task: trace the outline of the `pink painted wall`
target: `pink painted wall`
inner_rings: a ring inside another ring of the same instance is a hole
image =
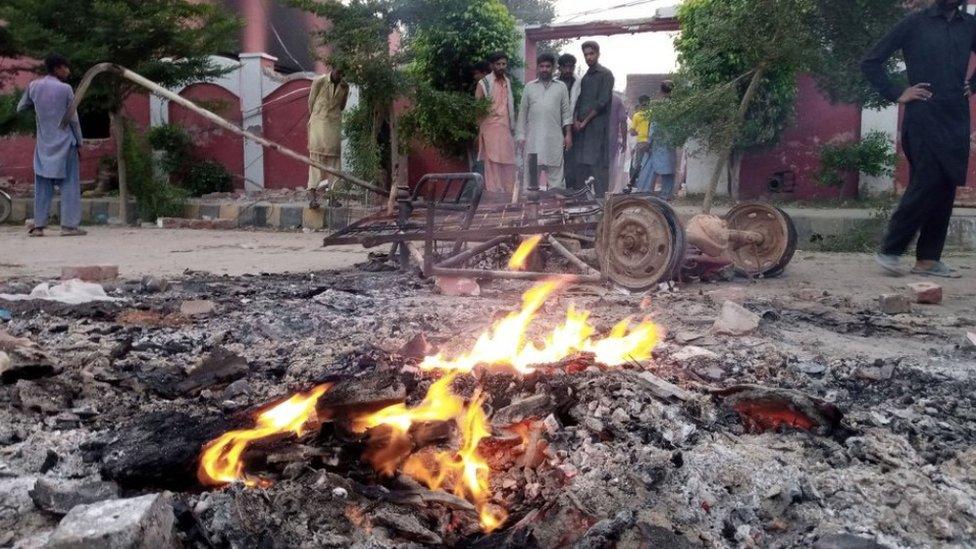
[[[307,154],[308,120],[308,92],[311,80],[299,79],[287,83],[276,90],[263,101],[266,105],[263,112],[263,133],[265,137],[303,154]],[[306,165],[274,151],[266,149],[264,159],[265,187],[270,189],[306,187],[308,170]]]
[[[34,137],[31,135],[0,137],[0,178],[12,178],[16,192],[28,192],[32,188],[34,176],[33,165]],[[81,164],[80,169],[82,181],[90,181],[96,178],[100,161],[104,156],[113,157],[115,153],[115,138],[105,139],[86,139],[81,152]],[[139,127],[146,127],[149,123],[149,96],[136,94],[129,97],[124,104],[124,114]],[[26,69],[16,73],[10,78],[0,83],[0,93],[8,93],[26,88],[30,81],[38,77],[30,69],[34,64],[32,60],[14,61],[7,61],[21,65]]]
[[[169,123],[181,126],[187,130],[193,138],[196,145],[194,152],[200,158],[214,160],[227,168],[234,177],[234,185],[236,189],[244,189],[244,178],[243,138],[219,128],[199,115],[175,103],[169,103]],[[229,91],[214,84],[204,83],[190,85],[179,94],[196,103],[204,103],[215,113],[238,125],[243,124],[239,98]]]
[[[821,186],[816,179],[816,174],[819,169],[820,149],[824,144],[834,141],[848,141],[860,138],[861,111],[858,106],[846,104],[833,105],[817,88],[813,78],[801,75],[797,83],[796,120],[792,127],[786,130],[779,144],[771,150],[748,154],[743,158],[740,170],[740,198],[750,199],[768,195],[767,182],[775,172],[791,170],[796,174],[796,187],[792,197],[800,199],[847,197],[854,197],[857,193],[857,177],[852,177],[842,189]]]

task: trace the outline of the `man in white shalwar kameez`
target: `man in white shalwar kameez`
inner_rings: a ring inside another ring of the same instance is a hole
[[[516,129],[516,138],[518,149],[527,158],[532,154],[538,155],[539,172],[545,172],[548,182],[546,186],[540,180],[540,188],[565,188],[564,171],[564,151],[572,148],[572,112],[569,91],[563,83],[553,78],[556,62],[555,55],[544,53],[537,58],[537,73],[539,78],[528,83],[524,89]]]

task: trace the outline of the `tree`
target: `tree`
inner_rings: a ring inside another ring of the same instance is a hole
[[[511,15],[519,22],[528,25],[548,24],[553,22],[556,17],[556,8],[554,0],[502,0],[502,2],[508,10]]]
[[[834,99],[858,99],[866,102],[871,95],[859,73],[856,61],[901,15],[903,8],[891,6],[891,0],[687,0],[678,11],[683,34],[676,41],[680,66],[674,96],[654,111],[670,141],[680,144],[690,138],[699,139],[706,147],[717,152],[719,159],[708,185],[703,210],[709,212],[717,184],[733,153],[752,147],[775,144],[791,120],[795,95],[795,79],[799,72],[811,72]],[[878,19],[865,26],[862,20],[871,17]]]
[[[233,50],[241,22],[216,5],[180,0],[76,0],[67,5],[61,0],[4,0],[0,7],[0,19],[7,22],[11,48],[19,55],[41,59],[51,52],[58,52],[68,57],[74,69],[72,85],[76,85],[85,70],[100,62],[111,62],[121,65],[165,86],[173,87],[218,76],[224,72],[210,60],[209,55]],[[95,80],[80,108],[84,111],[109,111],[117,140],[123,135],[122,105],[130,93],[139,90],[130,82],[117,78]],[[121,144],[118,149],[120,197],[125,193],[125,160]],[[125,222],[125,201],[120,202]]]

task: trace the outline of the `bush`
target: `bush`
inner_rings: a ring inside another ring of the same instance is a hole
[[[128,189],[136,199],[140,218],[151,222],[160,217],[180,217],[184,214],[187,192],[181,188],[155,178],[151,150],[146,136],[136,131],[132,124],[126,121],[122,146],[125,160]]]
[[[19,134],[33,134],[35,131],[35,119],[32,112],[19,113],[15,110],[24,91],[15,89],[13,93],[0,95],[0,136],[4,135]]]
[[[401,130],[408,139],[415,137],[448,154],[461,157],[465,154],[467,143],[476,138],[478,134],[478,121],[488,113],[490,103],[486,100],[476,100],[472,95],[434,90],[428,86],[420,86],[417,91],[417,100],[415,105],[401,117]]]
[[[169,124],[152,128],[147,135],[148,142],[152,149],[161,152],[160,167],[169,177],[192,196],[199,196],[219,192],[229,192],[233,190],[232,175],[220,164],[211,160],[199,160],[193,153],[194,142],[191,135],[180,126]]]
[[[191,196],[202,196],[210,193],[229,192],[233,190],[232,176],[220,163],[209,160],[191,162],[183,177],[181,186],[189,192]]]
[[[867,134],[859,141],[854,141],[837,144],[828,144],[823,146],[821,150],[820,170],[817,175],[818,182],[825,186],[839,187],[843,185],[843,176],[845,172],[859,173],[874,177],[889,177],[893,175],[898,160],[898,156],[893,144],[885,133],[878,131],[874,131]]]

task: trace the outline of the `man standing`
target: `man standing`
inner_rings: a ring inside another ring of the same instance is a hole
[[[489,100],[491,104],[488,115],[481,121],[479,132],[479,160],[484,163],[486,189],[490,199],[499,200],[502,196],[510,198],[514,188],[516,178],[515,145],[514,139],[515,117],[514,101],[511,82],[507,75],[508,59],[507,55],[501,52],[495,52],[488,59],[492,66],[492,73],[480,81],[476,91],[476,98]]]
[[[342,113],[346,106],[349,93],[349,84],[343,81],[343,76],[341,70],[335,69],[328,74],[317,78],[312,83],[309,96],[309,107],[310,115],[308,127],[309,152],[312,159],[334,170],[341,170]],[[326,172],[316,167],[310,167],[309,172],[308,187],[310,191],[310,208],[318,207],[318,188],[333,177]]]
[[[82,145],[82,135],[77,115],[73,116],[67,127],[61,128],[61,122],[74,98],[72,88],[65,81],[71,73],[66,58],[53,53],[45,59],[46,76],[30,83],[27,90],[19,102],[17,110],[22,112],[33,107],[36,118],[36,138],[34,159],[35,185],[34,224],[28,235],[35,237],[44,236],[55,186],[61,187],[61,236],[81,236],[87,233],[79,228],[81,220],[81,204],[79,162],[79,150]]]
[[[645,157],[638,183],[638,189],[642,192],[653,192],[655,181],[660,175],[661,185],[659,196],[665,200],[671,200],[674,195],[676,164],[676,150],[665,142],[659,134],[658,125],[651,114],[648,119],[650,123],[648,137],[648,153]],[[666,80],[661,83],[661,101],[669,98],[673,90],[673,82]]]
[[[955,198],[956,187],[965,185],[970,147],[970,107],[968,99],[976,84],[976,79],[966,80],[971,52],[976,51],[976,20],[962,10],[960,0],[938,0],[931,7],[906,17],[866,55],[861,65],[865,77],[881,95],[904,106],[905,112],[902,127],[902,146],[910,165],[910,183],[892,219],[876,260],[885,271],[898,277],[906,274],[899,260],[917,233],[916,263],[912,273],[943,277],[958,277],[941,259]],[[903,53],[910,87],[904,89],[889,78],[886,69],[887,60],[899,49]]]
[[[650,97],[647,95],[643,95],[638,98],[638,103],[633,114],[629,125],[630,135],[635,138],[635,144],[630,169],[630,181],[632,186],[635,185],[643,164],[645,156],[648,152],[648,143],[650,123],[648,109],[650,105]]]
[[[600,50],[597,42],[589,41],[581,45],[585,60],[589,68],[583,78],[580,87],[580,94],[575,107],[574,118],[576,160],[580,180],[584,185],[592,176],[597,197],[603,197],[608,190],[609,178],[609,162],[608,137],[610,108],[613,94],[614,76],[609,70],[599,64]]]
[[[577,78],[575,73],[577,61],[576,57],[570,54],[561,54],[558,59],[559,80],[565,84],[569,92],[571,115],[575,112],[575,106],[580,93],[581,79]],[[575,151],[569,149],[564,152],[564,177],[567,187],[572,190],[576,190],[582,187],[582,182],[578,178],[575,156]]]
[[[516,134],[518,150],[526,155],[537,154],[539,169],[546,172],[549,188],[565,188],[563,173],[563,153],[572,148],[572,136],[571,132],[572,118],[568,88],[553,79],[556,62],[555,55],[546,52],[537,57],[537,70],[538,78],[526,84],[520,106]]]

